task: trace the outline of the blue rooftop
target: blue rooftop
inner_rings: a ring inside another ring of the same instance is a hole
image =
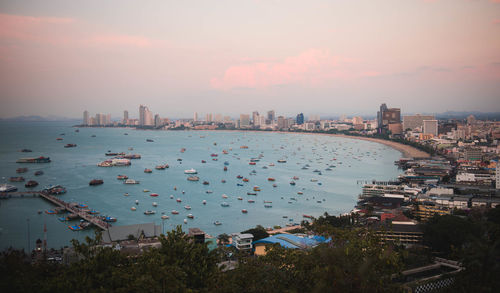
[[[302,237],[290,234],[277,234],[266,238],[258,240],[253,242],[254,245],[259,243],[270,244],[279,243],[283,248],[303,249],[316,246],[321,243],[325,243],[331,241],[331,238],[326,239],[326,238],[322,236]]]

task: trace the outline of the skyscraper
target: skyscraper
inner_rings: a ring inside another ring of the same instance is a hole
[[[196,122],[198,121],[198,113],[196,112],[194,112],[193,121]]]
[[[305,114],[301,113],[297,115],[296,122],[298,125],[302,125],[304,122],[304,115]]]
[[[379,133],[381,133],[387,130],[390,124],[400,124],[401,122],[400,112],[401,112],[399,108],[387,108],[387,106],[384,102],[380,107],[380,109],[377,114],[377,119],[378,123]]]
[[[240,114],[240,128],[249,128],[250,126],[250,115],[246,114]]]
[[[432,134],[433,136],[437,136],[438,134],[438,121],[436,120],[423,120],[423,133],[426,134]]]
[[[277,119],[277,126],[279,130],[288,129],[288,120],[283,116],[278,116]]]
[[[143,105],[140,105],[139,108],[139,125],[142,126],[146,123],[144,123],[145,119],[144,121],[145,113],[145,109],[147,109],[147,107]]]
[[[126,110],[124,110],[123,123],[123,124],[127,124],[128,123],[129,115],[128,111]]]
[[[267,112],[267,120],[270,122],[267,124],[273,124],[276,118],[275,115],[275,111],[273,110],[271,110]]]
[[[86,109],[83,113],[83,125],[89,125],[90,123],[89,117],[89,113]]]
[[[151,111],[145,106],[144,105],[140,105],[139,110],[139,125],[142,126],[150,126],[154,125],[153,115]]]
[[[258,111],[254,111],[252,114],[252,121],[254,126],[259,126],[260,124],[259,113]]]

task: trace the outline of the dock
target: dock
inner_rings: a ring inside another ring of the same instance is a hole
[[[0,199],[14,198],[33,197],[41,197],[55,205],[69,212],[77,215],[81,218],[91,223],[97,227],[105,231],[111,226],[110,224],[93,215],[87,213],[76,208],[70,204],[62,200],[57,197],[42,191],[26,191],[22,192],[16,192],[0,193]]]

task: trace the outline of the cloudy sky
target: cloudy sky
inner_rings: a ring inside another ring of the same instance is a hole
[[[103,112],[118,116],[126,109],[136,117],[139,104],[146,104],[153,112],[169,117],[191,117],[193,112],[235,114],[274,109],[280,114],[375,114],[380,103],[385,102],[391,107],[401,107],[404,113],[474,110],[485,111],[500,111],[500,0],[307,0],[265,0],[101,1],[44,1],[0,0],[0,117],[23,115],[56,115],[79,118],[85,108],[92,113]]]

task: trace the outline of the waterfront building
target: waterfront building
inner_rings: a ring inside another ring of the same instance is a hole
[[[386,104],[385,103],[380,106],[380,109],[377,114],[379,132],[383,132],[387,130],[390,124],[400,124],[400,112],[401,112],[399,108],[388,108]]]
[[[300,113],[297,115],[296,122],[298,125],[302,125],[304,122],[304,114],[302,113]]]
[[[284,116],[278,116],[277,121],[277,126],[279,130],[287,130],[289,128],[288,121]]]
[[[432,115],[423,115],[418,114],[414,115],[407,115],[403,116],[403,130],[405,131],[408,129],[414,130],[418,128],[418,129],[422,129],[424,125],[424,120],[435,120],[435,117]]]
[[[208,113],[207,115],[206,113],[206,122],[211,122],[213,121],[213,117],[212,113]]]
[[[246,114],[240,114],[240,122],[239,127],[242,128],[249,128],[250,126],[250,115]]]
[[[162,120],[159,114],[156,114],[154,119],[155,123],[154,122],[155,127],[159,127],[163,125],[163,118]]]
[[[437,136],[438,134],[438,121],[436,120],[423,120],[423,133],[426,134],[430,134],[434,136]]]
[[[128,125],[129,115],[129,114],[127,110],[124,110],[123,119],[122,123],[126,125],[127,123]]]
[[[83,113],[83,125],[90,125],[89,113],[86,109]]]
[[[154,121],[152,112],[146,106],[142,105],[140,105],[139,110],[139,125],[142,126],[152,126],[154,125]]]
[[[194,112],[193,119],[194,122],[197,122],[198,120],[198,113],[196,112]]]
[[[223,118],[222,114],[218,113],[219,114],[215,114],[215,122],[221,123],[222,121],[223,123]]]
[[[304,123],[304,130],[308,131],[312,131],[316,130],[316,124],[312,122],[308,122]]]
[[[274,110],[271,110],[267,112],[267,117],[266,124],[274,124],[275,118],[276,120],[276,118],[275,114],[276,115]]]
[[[254,111],[252,114],[252,122],[254,126],[259,126],[260,124],[260,116],[258,111]]]

